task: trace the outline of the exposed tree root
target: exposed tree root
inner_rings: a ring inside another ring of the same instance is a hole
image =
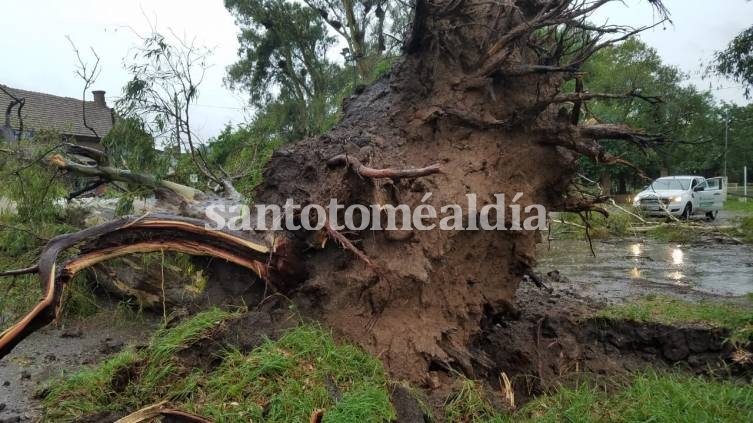
[[[331,158],[327,162],[328,166],[332,167],[345,165],[354,171],[360,176],[372,178],[415,178],[440,173],[442,172],[439,164],[433,164],[427,167],[412,169],[396,169],[392,168],[382,169],[376,169],[364,165],[356,158],[347,154],[342,154]]]
[[[345,249],[350,251],[370,268],[375,268],[375,266],[371,260],[360,250],[356,247],[343,234],[336,230],[332,228],[330,224],[325,219],[324,229],[328,237],[332,239],[339,244]]]

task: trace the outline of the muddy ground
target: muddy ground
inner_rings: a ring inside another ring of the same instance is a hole
[[[703,300],[742,302],[745,294],[753,291],[753,246],[714,242],[679,244],[637,239],[594,241],[597,257],[592,257],[587,242],[562,240],[538,245],[539,264],[536,270],[551,290],[538,288],[528,281],[523,283],[514,304],[506,310],[485,313],[480,332],[472,338],[468,360],[454,363],[434,362],[421,386],[437,410],[453,388],[452,368],[488,382],[493,389],[500,389],[500,377],[503,373],[511,379],[518,406],[540,393],[549,392],[562,382],[613,377],[649,367],[660,368],[681,367],[693,373],[712,373],[735,377],[751,374],[751,368],[735,365],[730,358],[733,348],[723,341],[729,335],[726,330],[695,325],[680,326],[605,320],[594,315],[605,305],[649,294],[669,295],[692,301]],[[115,323],[111,314],[68,323],[58,328],[45,328],[20,344],[14,352],[0,363],[0,422],[35,421],[40,415],[38,393],[52,378],[97,362],[121,350],[125,344],[144,344],[158,324],[159,317],[146,314],[137,321]],[[393,400],[402,421],[423,421],[419,408],[402,389],[395,389]],[[268,325],[260,325],[258,335],[274,335]],[[254,344],[235,340],[249,348]]]
[[[604,303],[620,303],[632,298],[653,294],[667,295],[688,301],[707,300],[729,302],[740,302],[743,296],[753,291],[753,246],[741,243],[722,234],[705,235],[692,242],[683,243],[658,241],[638,232],[629,237],[620,239],[593,240],[593,246],[596,256],[592,254],[588,244],[582,241],[563,239],[540,243],[537,247],[537,271],[543,275],[554,271],[550,280],[556,289],[571,289],[580,296]],[[694,222],[711,227],[733,225],[736,219],[746,214],[741,212],[721,211],[717,219],[711,223],[697,217]]]
[[[49,326],[33,334],[16,347],[13,352],[0,362],[0,423],[35,421],[42,415],[39,395],[49,381],[66,373],[74,372],[86,366],[96,364],[120,351],[127,345],[144,345],[158,326],[159,318],[155,315],[145,314],[128,319],[104,312],[87,319],[66,321],[59,327]]]

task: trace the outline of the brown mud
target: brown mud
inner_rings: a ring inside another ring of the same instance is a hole
[[[71,319],[56,327],[52,325],[36,332],[17,347],[13,352],[0,362],[0,422],[5,423],[38,421],[42,414],[40,396],[49,382],[65,374],[70,374],[88,366],[94,365],[117,353],[129,345],[146,345],[158,323],[157,317],[149,314],[125,317],[108,312],[102,312],[94,316],[84,319]]]
[[[594,315],[602,306],[570,293],[564,292],[550,294],[534,288],[521,288],[515,305],[519,314],[491,315],[483,322],[482,332],[473,337],[472,348],[478,355],[487,357],[489,361],[474,363],[475,377],[489,381],[495,388],[499,388],[499,375],[504,372],[512,380],[517,399],[524,403],[533,396],[550,391],[560,384],[596,377],[614,377],[649,368],[660,370],[674,368],[693,373],[726,377],[736,377],[753,374],[753,366],[737,364],[731,357],[736,348],[726,341],[730,334],[727,329],[698,324],[668,325],[657,323],[607,319]]]

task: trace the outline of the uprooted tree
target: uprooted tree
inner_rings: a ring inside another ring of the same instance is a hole
[[[416,5],[413,25],[402,56],[391,72],[345,101],[341,122],[328,133],[289,145],[274,154],[253,199],[258,203],[283,205],[288,198],[300,205],[338,203],[418,206],[428,191],[433,194],[427,202],[438,209],[447,204],[467,204],[466,194],[476,193],[481,207],[503,193],[508,199],[523,192],[519,205],[543,204],[550,211],[598,212],[601,198],[584,195],[572,184],[580,156],[605,164],[631,165],[605,152],[598,140],[623,140],[643,148],[659,139],[622,125],[601,124],[585,118],[589,99],[617,96],[585,91],[579,68],[596,51],[645,29],[595,25],[588,20],[594,11],[613,0],[437,1],[419,0]],[[228,181],[223,181],[224,194],[205,193],[190,187],[108,166],[105,161],[85,165],[58,153],[47,161],[62,170],[147,186],[162,194],[169,215],[130,217],[53,239],[43,251],[37,266],[15,272],[38,272],[46,296],[30,313],[0,336],[0,358],[31,332],[55,319],[60,307],[62,288],[78,270],[123,254],[168,250],[218,257],[252,270],[257,277],[247,283],[267,282],[269,289],[290,297],[305,315],[321,321],[382,358],[394,377],[419,380],[431,366],[452,367],[471,375],[485,360],[469,351],[468,343],[482,321],[509,312],[520,281],[532,271],[537,233],[530,231],[378,231],[343,234],[327,225],[321,233],[294,231],[251,233],[206,230],[205,208],[210,204],[237,201],[239,196]],[[62,261],[60,253],[77,247],[72,257]],[[565,93],[566,82],[575,81],[575,92]],[[658,0],[649,0],[665,17],[666,13]],[[620,96],[639,97],[635,91]]]

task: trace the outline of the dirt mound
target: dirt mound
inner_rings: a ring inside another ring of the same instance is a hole
[[[496,389],[500,388],[500,374],[505,373],[511,380],[519,403],[523,403],[534,396],[549,391],[562,383],[570,384],[585,378],[618,377],[627,373],[651,368],[658,369],[676,368],[694,373],[728,377],[735,377],[753,374],[753,366],[737,364],[731,359],[735,348],[726,341],[730,333],[727,329],[693,325],[673,326],[663,324],[607,319],[593,316],[600,306],[569,294],[548,294],[541,290],[521,289],[515,305],[520,314],[489,315],[484,319],[481,332],[472,338],[470,349],[478,359],[473,361],[473,375],[487,381]]]

